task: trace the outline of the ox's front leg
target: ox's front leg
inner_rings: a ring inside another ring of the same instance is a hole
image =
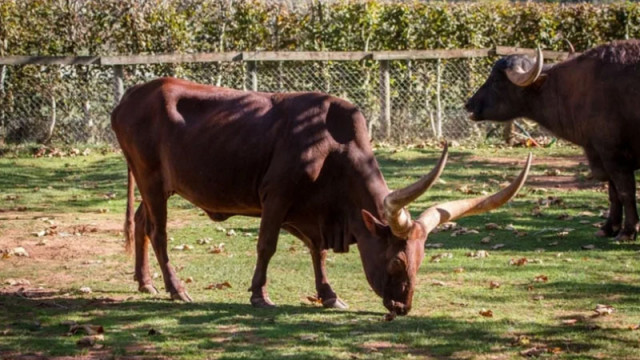
[[[259,232],[257,248],[257,262],[252,281],[249,291],[251,292],[250,302],[254,307],[263,308],[268,308],[276,306],[269,298],[266,285],[267,281],[267,270],[269,262],[276,250],[280,229],[285,217],[288,206],[279,201],[276,195],[270,204],[263,204],[263,208]]]
[[[596,236],[601,237],[613,237],[619,234],[622,225],[623,211],[623,204],[615,186],[614,182],[610,180],[608,183],[608,191],[610,204],[608,217],[604,225],[596,232]]]
[[[314,270],[317,294],[322,301],[323,306],[326,308],[348,309],[348,305],[341,300],[333,290],[330,285],[327,277],[326,266],[326,262],[327,250],[323,249],[310,248]]]

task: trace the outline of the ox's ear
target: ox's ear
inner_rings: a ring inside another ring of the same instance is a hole
[[[364,223],[366,227],[371,234],[378,235],[382,234],[382,231],[386,225],[385,225],[372,214],[366,210],[362,209],[361,212]]]

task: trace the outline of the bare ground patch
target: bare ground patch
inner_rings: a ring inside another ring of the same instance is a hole
[[[556,171],[550,171],[542,175],[531,174],[528,178],[527,185],[531,187],[542,188],[551,188],[556,190],[567,191],[590,189],[600,189],[604,186],[602,182],[580,175],[588,175],[589,171],[580,174],[580,170],[588,166],[588,163],[584,155],[571,155],[569,156],[535,156],[533,161],[532,168],[534,172],[536,165],[542,165],[548,169],[558,170]],[[523,161],[519,160],[515,160],[513,156],[507,157],[493,156],[489,158],[476,156],[472,156],[464,161],[473,162],[478,162],[492,164],[496,166],[510,166],[517,167],[522,165]]]

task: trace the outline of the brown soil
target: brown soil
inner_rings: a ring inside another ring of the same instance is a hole
[[[582,155],[572,155],[574,156],[550,157],[534,157],[532,168],[535,173],[535,164],[544,164],[545,168],[556,169],[560,172],[556,175],[542,174],[544,175],[531,174],[527,181],[527,186],[531,188],[546,188],[563,191],[570,191],[582,189],[602,189],[605,183],[592,179],[585,179],[576,175],[579,169],[584,169],[588,164],[586,158]],[[498,157],[494,156],[489,159],[480,157],[473,156],[465,161],[474,162],[480,162],[517,167],[522,165],[524,161],[516,160],[512,157]],[[582,175],[588,175],[590,171],[586,170]]]

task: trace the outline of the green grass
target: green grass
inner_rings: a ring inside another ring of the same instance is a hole
[[[27,258],[12,257],[0,261],[0,357],[17,355],[121,357],[130,356],[195,359],[206,358],[322,359],[401,358],[520,358],[519,352],[535,346],[544,346],[558,353],[545,352],[540,357],[577,359],[640,358],[640,331],[628,327],[640,324],[640,244],[593,238],[599,211],[606,208],[608,198],[600,185],[584,179],[589,172],[585,165],[554,165],[549,160],[575,159],[580,150],[570,147],[533,150],[535,156],[532,180],[513,202],[494,212],[460,220],[458,224],[480,233],[455,236],[449,230],[430,235],[428,243],[443,243],[443,247],[427,249],[410,315],[385,323],[383,302],[368,287],[355,246],[346,254],[330,254],[327,267],[333,287],[351,308],[346,311],[324,310],[305,299],[315,293],[310,256],[302,243],[283,232],[269,271],[269,293],[279,307],[274,310],[257,310],[250,307],[248,290],[254,265],[258,219],[235,217],[223,223],[213,223],[196,208],[176,197],[170,201],[169,224],[170,248],[183,243],[194,246],[190,251],[170,251],[170,258],[182,279],[193,278],[187,286],[195,302],[190,304],[170,302],[166,294],[155,297],[135,292],[137,285],[132,279],[133,260],[123,255],[120,229],[125,208],[126,169],[121,155],[112,153],[60,158],[0,157],[0,244],[0,250],[23,245],[32,255]],[[415,217],[432,203],[477,195],[462,193],[463,184],[473,192],[495,192],[501,183],[517,174],[529,150],[519,149],[453,147],[442,181],[409,208]],[[383,172],[391,188],[403,186],[431,169],[439,154],[438,150],[411,148],[383,148],[375,150]],[[75,345],[82,335],[66,336],[65,319],[104,326],[103,349],[81,349]],[[560,180],[578,179],[579,189],[545,188],[550,168],[559,170]],[[539,217],[531,213],[539,199],[551,196],[562,198],[562,204],[545,207]],[[2,285],[9,278],[30,280],[33,292],[19,297],[18,286]],[[211,254],[196,240],[206,237],[212,238],[212,244],[225,243],[224,254]],[[49,226],[41,217],[55,220],[59,235],[38,237],[32,234]],[[616,311],[609,316],[591,317],[596,304],[612,305]],[[97,231],[60,238],[60,234],[82,225],[95,227]],[[503,227],[509,224],[527,235],[517,236],[510,230],[485,230],[485,224],[493,222]],[[233,286],[228,290],[206,290],[206,285],[227,281]],[[475,259],[465,255],[476,250],[488,250],[488,258]],[[430,263],[431,256],[450,252],[453,257]],[[529,258],[525,266],[509,266],[510,259]],[[217,226],[235,230],[240,235],[228,238]],[[493,311],[493,318],[478,315],[483,308]],[[84,295],[77,290],[88,285],[94,292]],[[539,274],[549,277],[547,282],[533,281]],[[499,281],[500,288],[491,290],[488,282]],[[574,326],[562,323],[567,319],[578,319]],[[155,279],[155,285],[162,291],[162,278]],[[596,246],[596,250],[582,250],[588,243]],[[493,233],[488,245],[479,241]],[[147,335],[151,328],[162,332],[158,335]],[[557,234],[567,228],[571,229],[565,237]],[[48,241],[44,246],[35,245],[44,238]],[[446,286],[432,285],[436,280],[444,282]],[[572,216],[569,220],[558,219],[562,215]],[[152,258],[153,271],[160,273]],[[490,249],[499,242],[505,247]]]

